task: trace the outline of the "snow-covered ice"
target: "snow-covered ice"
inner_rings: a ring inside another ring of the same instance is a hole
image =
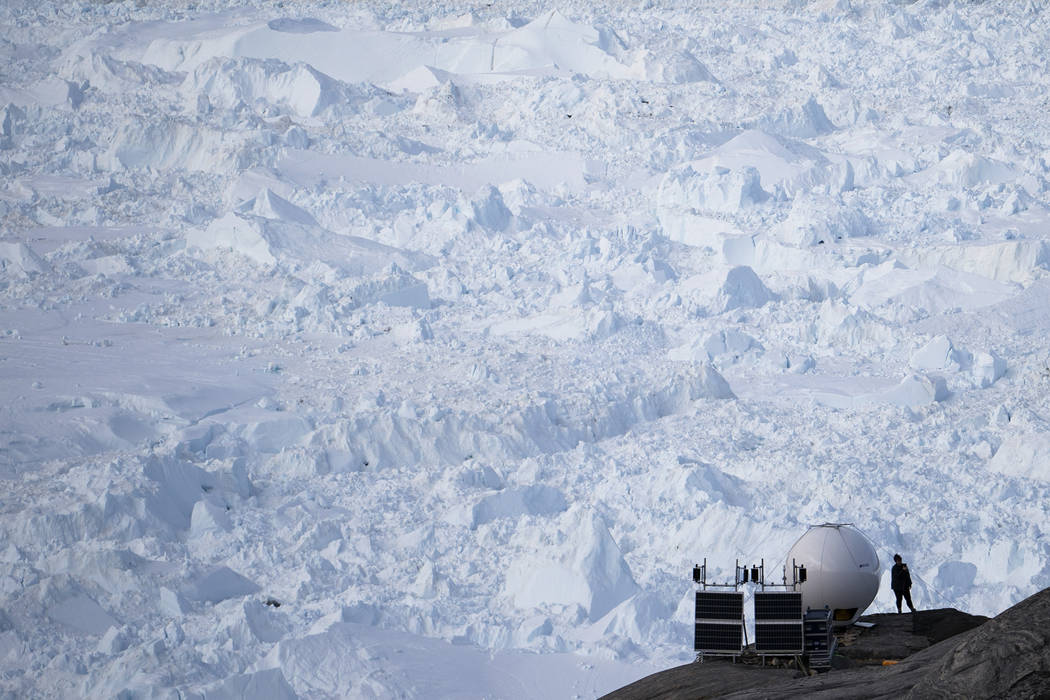
[[[1050,584],[1050,163],[1049,12],[1039,3],[902,2],[678,3],[419,3],[204,0],[196,3],[11,0],[0,5],[0,421],[0,694],[21,697],[592,697],[692,657],[692,564],[707,557],[712,579],[724,578],[736,559],[779,561],[810,523],[851,522],[871,538],[884,565],[899,551],[911,566],[916,604],[992,615]],[[874,610],[893,608],[886,567]]]

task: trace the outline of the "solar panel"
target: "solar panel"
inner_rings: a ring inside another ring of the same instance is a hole
[[[763,591],[754,593],[755,625],[755,650],[760,654],[800,654],[803,649],[803,630],[801,593],[793,591]]]
[[[788,653],[797,654],[803,651],[803,632],[801,623],[755,623],[755,650],[759,653]]]
[[[738,592],[706,591],[696,591],[696,619],[740,621],[743,612],[743,594]]]
[[[704,654],[740,654],[742,647],[743,621],[743,593],[734,591],[704,591],[696,591],[696,615],[694,635],[694,650]]]
[[[742,633],[740,625],[697,622],[695,626],[694,645],[694,651],[709,653],[740,653],[742,646]]]
[[[802,619],[802,598],[800,592],[786,591],[788,592],[778,591],[769,592],[755,592],[754,598],[755,614],[755,620],[791,620]]]

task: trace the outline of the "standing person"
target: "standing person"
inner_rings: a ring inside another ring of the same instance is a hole
[[[912,582],[907,564],[903,563],[900,553],[893,556],[895,563],[891,570],[891,587],[896,597],[896,604],[898,613],[902,613],[902,598],[907,604],[911,612],[915,613],[915,608],[912,602],[910,594],[910,590]]]

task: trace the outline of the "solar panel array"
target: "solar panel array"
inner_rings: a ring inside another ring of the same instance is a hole
[[[803,648],[802,593],[793,591],[763,591],[754,593],[755,625],[755,650],[760,654],[802,654]]]
[[[734,591],[704,591],[696,591],[696,615],[694,637],[694,650],[704,654],[739,654],[742,649],[743,623],[743,593]]]

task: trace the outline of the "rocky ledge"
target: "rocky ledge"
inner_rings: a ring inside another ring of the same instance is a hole
[[[850,699],[865,698],[1010,698],[1014,700],[1050,698],[1050,587],[1021,602],[992,619],[967,614],[953,609],[925,610],[910,614],[878,614],[860,618],[874,625],[866,628],[854,626],[841,633],[831,669],[811,676],[790,664],[765,664],[747,656],[736,662],[720,659],[688,664],[657,673],[604,696],[603,700],[696,700],[700,698],[730,698],[739,699],[784,698]]]

